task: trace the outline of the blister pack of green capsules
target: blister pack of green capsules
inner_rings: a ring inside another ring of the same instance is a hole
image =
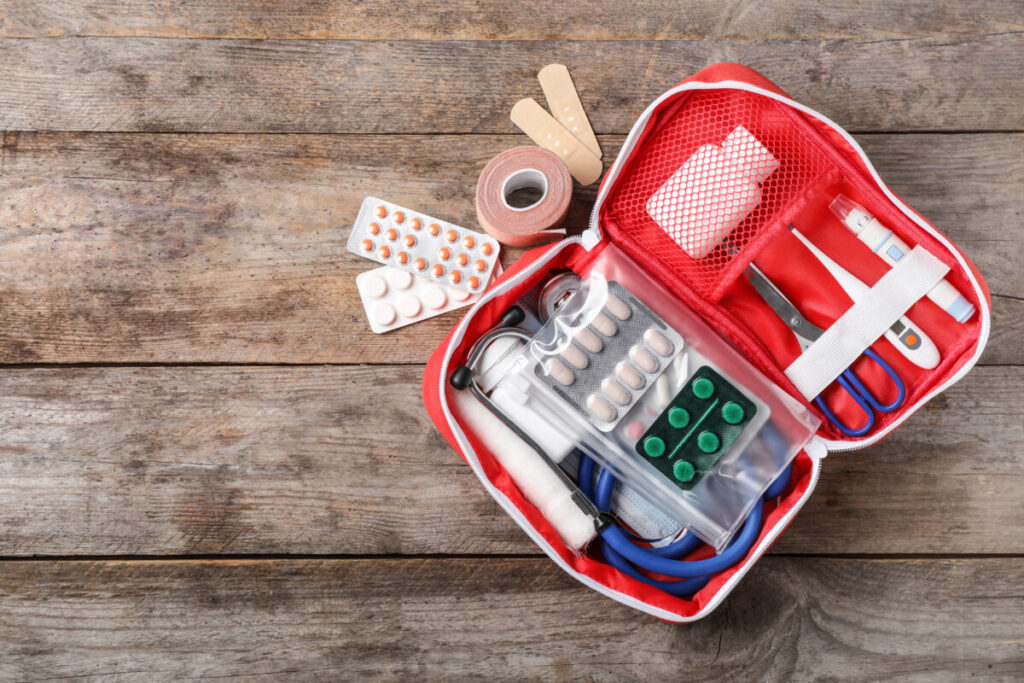
[[[757,416],[757,406],[741,391],[709,366],[702,366],[696,370],[682,389],[636,443],[636,452],[646,459],[682,490],[691,490],[712,469]]]

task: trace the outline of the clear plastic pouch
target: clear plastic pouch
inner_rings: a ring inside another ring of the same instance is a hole
[[[814,434],[820,422],[799,403],[774,386],[740,354],[613,245],[606,246],[581,278],[579,290],[560,306],[516,355],[505,362],[501,377],[494,385],[491,399],[534,437],[555,450],[548,455],[558,462],[574,447],[588,454],[660,510],[718,550],[726,546],[757,500]]]

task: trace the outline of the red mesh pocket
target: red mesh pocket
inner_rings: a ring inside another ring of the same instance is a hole
[[[677,111],[663,110],[653,132],[641,143],[641,148],[623,170],[602,211],[613,231],[618,230],[633,253],[658,260],[702,297],[716,302],[774,231],[784,227],[805,201],[835,179],[837,171],[808,140],[785,105],[765,96],[733,90],[710,90],[689,92]]]

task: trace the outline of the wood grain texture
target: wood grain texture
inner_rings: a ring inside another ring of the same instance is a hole
[[[470,470],[437,433],[420,404],[420,367],[264,367],[260,368],[84,368],[9,370],[0,373],[0,550],[0,556],[54,555],[309,554],[430,554],[537,553],[537,549],[489,497]],[[1020,513],[1020,491],[1024,489],[1024,409],[1024,368],[979,368],[952,389],[940,395],[884,442],[861,453],[832,454],[825,460],[819,488],[774,550],[790,553],[1024,553],[1024,517]]]
[[[516,99],[541,93],[535,77],[539,65],[557,61],[569,65],[596,133],[626,133],[645,105],[682,78],[715,61],[737,61],[756,68],[800,100],[856,131],[1017,130],[1024,128],[1024,109],[1019,88],[1013,87],[1024,68],[1024,31],[999,31],[900,39],[625,41],[261,41],[129,38],[0,39],[0,130],[365,133],[512,133],[508,112]]]
[[[1024,15],[1020,4],[1011,0],[938,3],[922,0],[895,4],[880,0],[826,6],[814,0],[763,3],[723,4],[714,0],[690,0],[684,9],[661,0],[638,0],[627,4],[611,0],[590,1],[585,6],[522,0],[511,10],[504,5],[473,0],[430,0],[414,2],[360,2],[356,0],[294,0],[284,3],[267,0],[193,0],[185,6],[166,0],[142,3],[107,0],[88,2],[7,0],[0,9],[0,37],[110,36],[293,39],[455,39],[478,40],[507,39],[575,39],[651,40],[713,38],[779,38],[910,37],[930,34],[1023,29]]]
[[[258,680],[385,679],[642,680],[685,679],[704,681],[731,679],[782,681],[841,677],[845,680],[960,680],[978,676],[1010,680],[1024,676],[1024,577],[1019,559],[889,560],[766,558],[711,617],[686,627],[663,623],[615,603],[573,581],[546,559],[505,559],[156,562],[0,562],[0,675],[7,679],[57,678],[69,675],[156,680],[237,676]]]
[[[6,323],[0,331],[0,363],[67,362],[422,363],[459,317],[458,311],[382,336],[370,332],[354,284],[355,275],[375,264],[347,253],[344,245],[363,196],[373,194],[475,228],[473,196],[477,174],[494,154],[528,140],[523,136],[416,136],[134,135],[6,133],[0,147],[0,310]],[[861,142],[889,184],[963,248],[984,273],[995,296],[996,327],[985,363],[1024,364],[1024,270],[1024,231],[1020,219],[1020,197],[1024,195],[1024,135],[861,135]],[[596,192],[594,187],[577,190],[567,225],[582,230]],[[600,141],[611,159],[623,138],[603,136]],[[517,252],[509,249],[503,259],[507,265]]]

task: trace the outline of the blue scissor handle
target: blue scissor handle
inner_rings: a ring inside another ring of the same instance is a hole
[[[894,370],[875,352],[871,348],[867,348],[863,354],[872,360],[886,372],[895,385],[898,391],[898,397],[890,404],[882,404],[863,384],[849,367],[843,374],[856,389],[861,396],[868,401],[876,411],[886,413],[891,412],[901,405],[905,398],[905,386]]]
[[[867,418],[867,422],[862,428],[854,429],[846,426],[828,407],[820,395],[815,398],[816,403],[832,424],[845,434],[849,436],[862,436],[873,428],[875,421],[871,407],[859,393],[846,381],[845,373],[837,378],[837,382],[845,389],[860,407]]]
[[[876,352],[869,348],[863,353],[873,360],[887,373],[894,383],[898,391],[898,397],[890,404],[882,404],[864,385],[849,367],[837,379],[838,383],[853,399],[862,410],[867,418],[866,424],[860,428],[852,429],[839,420],[826,405],[823,399],[819,396],[815,398],[815,402],[830,421],[841,431],[848,436],[862,436],[873,428],[875,420],[872,408],[880,412],[890,412],[901,406],[905,398],[905,386],[897,374]]]

